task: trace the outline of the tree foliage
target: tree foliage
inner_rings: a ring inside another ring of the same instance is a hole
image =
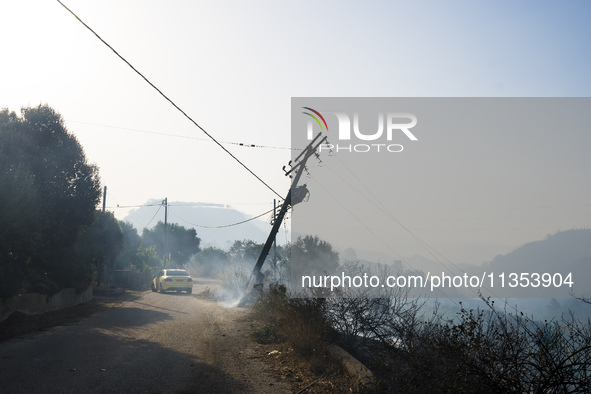
[[[129,267],[139,267],[142,265],[138,257],[138,249],[141,244],[141,239],[136,230],[131,223],[120,221],[119,225],[121,229],[123,246],[122,250],[115,262],[115,269],[125,269]]]
[[[95,208],[100,198],[100,185],[97,167],[88,163],[82,148],[75,137],[68,132],[60,115],[48,105],[40,105],[36,107],[22,108],[20,116],[6,109],[0,110],[0,274],[4,278],[12,278],[0,286],[0,296],[10,296],[24,287],[33,290],[55,291],[71,282],[62,275],[67,266],[72,272],[77,271],[77,256],[73,248],[83,231],[95,221]]]
[[[164,223],[159,222],[153,229],[144,229],[142,235],[142,243],[145,245],[154,245],[158,256],[166,256],[166,260],[172,261],[172,265],[182,266],[188,262],[192,255],[199,252],[200,240],[197,236],[196,230],[192,228],[187,229],[183,226],[176,224],[169,224],[165,227]]]
[[[95,221],[87,230],[83,232],[80,239],[75,245],[75,253],[79,262],[78,266],[84,269],[83,284],[91,280],[95,272],[104,273],[105,270],[112,273],[115,261],[123,249],[123,237],[121,229],[117,220],[111,212],[107,212],[95,211]],[[103,275],[102,282],[106,281]]]
[[[228,253],[218,248],[213,247],[209,247],[203,249],[193,256],[191,264],[198,272],[199,276],[211,277],[220,273],[229,267],[230,262]]]
[[[256,262],[262,251],[264,244],[259,244],[252,240],[245,239],[241,241],[237,240],[233,243],[228,252],[228,255],[231,262],[235,264],[238,263],[245,263],[250,264]]]
[[[302,275],[321,275],[336,272],[339,266],[339,256],[338,252],[334,251],[331,245],[317,236],[307,235],[303,237],[299,237],[291,247],[291,269],[296,278]]]
[[[146,246],[142,243],[142,239],[131,223],[120,221],[119,224],[121,228],[123,241],[123,249],[121,253],[116,259],[115,264],[115,269],[131,269],[137,272],[148,272],[162,267],[163,263],[162,259],[158,257],[155,246],[152,245]]]

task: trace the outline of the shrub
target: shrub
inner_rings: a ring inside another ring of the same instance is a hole
[[[271,324],[267,324],[261,328],[253,331],[249,335],[251,339],[260,344],[274,344],[281,343],[285,341],[285,337],[279,334],[277,327]]]
[[[307,356],[324,353],[331,338],[332,330],[326,318],[324,308],[325,303],[323,299],[317,298],[305,299],[295,298],[289,299],[284,285],[270,285],[268,292],[261,292],[253,309],[255,316],[267,322],[277,328],[279,335],[284,338],[296,353]]]

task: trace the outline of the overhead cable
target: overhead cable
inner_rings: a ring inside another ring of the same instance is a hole
[[[158,210],[156,212],[150,220],[146,226],[144,226],[144,229],[148,227],[154,219],[162,207],[162,204],[159,204]]]
[[[72,11],[59,0],[57,0],[58,2],[103,43],[143,79],[174,107],[205,134],[222,149],[270,190],[282,199],[282,196],[278,193],[235,156],[229,151],[219,142],[201,126],[186,113],[175,103],[158,88],[112,47],[91,28],[84,22]]]
[[[231,227],[246,223],[261,217],[274,211],[274,209],[272,209],[261,214],[246,220],[241,221],[239,222],[226,225],[214,226],[208,226],[196,224],[189,221],[181,217],[172,210],[169,205],[169,207],[168,208],[171,214],[172,214],[183,221],[193,226],[203,228],[215,229]]]
[[[365,195],[352,184],[323,162],[326,168],[342,180],[373,205],[384,213],[392,220],[400,226],[420,244],[435,260],[438,263],[447,270],[454,273],[452,269],[445,265],[435,254],[439,255],[441,258],[450,264],[463,274],[467,273],[464,270],[447,258],[413,232],[397,218],[392,213],[378,198],[364,183],[361,179],[358,178],[340,158],[338,155],[335,155],[341,164],[366,191],[372,196],[374,200]],[[364,225],[371,233],[379,239],[393,252],[400,257],[396,252],[356,217],[347,209],[346,209],[352,216]],[[325,189],[321,182],[317,183],[334,199],[342,206],[345,207],[336,198]],[[494,296],[502,300],[491,288],[482,286]],[[449,297],[440,289],[437,289],[447,298],[457,305],[457,302]],[[480,292],[475,292],[472,288],[468,290],[480,298]],[[509,304],[505,298],[504,302],[506,307]],[[413,268],[408,262],[402,259],[405,263]]]
[[[391,245],[382,238],[375,232],[363,221],[358,217],[342,202],[325,187],[324,185],[308,172],[308,176],[319,186],[337,203],[353,218],[358,222],[371,234],[392,252],[397,257],[411,268],[416,270],[416,269],[393,249]],[[446,294],[441,288],[437,288],[438,293],[439,292],[446,298],[458,305],[455,301]]]
[[[196,140],[202,141],[213,142],[209,139],[190,136],[186,136],[161,132],[152,131],[130,128],[100,124],[95,123],[78,121],[72,120],[68,120],[66,122],[83,124],[116,129],[138,132],[156,135]],[[254,148],[280,149],[285,150],[300,150],[302,149],[283,147],[262,145],[243,143],[239,142],[219,141],[223,144],[235,145],[243,147]]]

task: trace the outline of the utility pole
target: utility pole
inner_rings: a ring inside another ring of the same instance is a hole
[[[106,202],[107,190],[107,186],[104,186],[103,197],[103,203],[102,212],[104,213],[106,209]]]
[[[274,253],[273,262],[273,268],[275,272],[275,275],[277,275],[277,270],[278,272],[277,265],[277,244],[276,235],[278,234],[275,234],[273,244]],[[273,218],[276,219],[276,199],[274,199],[274,211],[273,209],[274,214]]]
[[[291,187],[282,205],[278,215],[275,219],[273,226],[265,244],[251,274],[245,286],[244,293],[238,304],[239,307],[244,305],[246,301],[246,294],[252,278],[254,277],[254,285],[262,284],[264,277],[260,271],[269,252],[279,228],[290,205],[292,206],[300,202],[304,199],[307,192],[306,186],[296,187],[304,171],[305,165],[308,159],[315,154],[318,146],[326,141],[327,137],[322,138],[319,142],[315,142],[322,134],[318,134],[295,160],[288,162],[291,167],[290,171],[285,171],[285,175],[292,177],[292,173],[295,171]],[[300,192],[305,189],[303,194]],[[295,195],[291,194],[295,191]]]
[[[103,267],[104,283],[105,288],[107,285],[108,272],[108,268],[106,262],[103,261]],[[104,214],[106,210],[106,202],[107,190],[107,186],[104,186],[103,195],[103,200],[102,213]]]
[[[167,257],[168,249],[168,244],[167,223],[167,208],[168,210],[167,198],[165,198],[163,202],[163,203],[165,207],[164,230],[164,268],[166,268]]]

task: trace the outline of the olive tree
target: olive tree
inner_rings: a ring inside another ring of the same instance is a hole
[[[88,163],[84,151],[74,135],[69,133],[60,114],[46,104],[35,107],[22,108],[20,116],[5,109],[0,109],[0,276],[12,278],[1,282],[0,296],[6,297],[22,289],[52,292],[69,284],[62,274],[70,267],[76,272],[77,258],[73,246],[84,230],[92,224],[95,218],[95,210],[100,198],[100,184],[97,167]]]

